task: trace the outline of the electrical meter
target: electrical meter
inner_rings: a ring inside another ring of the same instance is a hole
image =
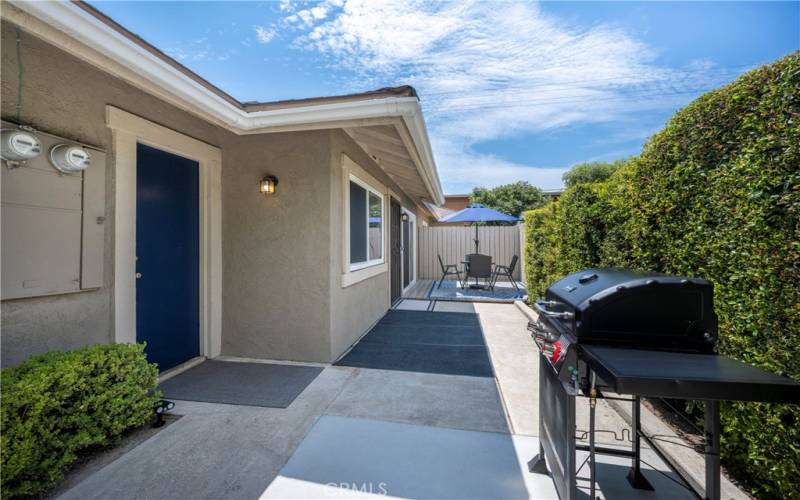
[[[1,150],[0,155],[2,159],[11,162],[23,162],[34,158],[40,155],[42,151],[41,143],[33,133],[22,130],[12,129],[2,129],[0,133]]]
[[[51,149],[50,154],[50,158],[51,162],[56,169],[63,173],[71,173],[80,172],[88,168],[91,164],[91,155],[83,147],[67,144],[58,144]]]

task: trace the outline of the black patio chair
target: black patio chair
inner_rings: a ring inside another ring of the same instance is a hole
[[[468,262],[466,276],[468,281],[469,278],[476,278],[476,284],[478,279],[482,278],[486,280],[486,285],[491,285],[490,281],[493,275],[491,257],[487,255],[479,254],[470,254],[466,256],[466,261]]]
[[[500,276],[504,276],[508,278],[516,291],[519,291],[519,287],[513,277],[513,273],[517,265],[519,259],[517,255],[514,255],[511,260],[510,264],[508,266],[496,264],[492,272],[491,290],[494,291],[495,284]]]
[[[447,276],[456,275],[457,277],[460,288],[462,285],[462,281],[460,272],[458,268],[457,264],[449,264],[445,265],[440,255],[436,254],[442,271],[442,276],[437,287],[440,288],[443,282]]]

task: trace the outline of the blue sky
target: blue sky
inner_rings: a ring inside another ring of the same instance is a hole
[[[729,82],[747,70],[800,49],[800,2],[501,2],[390,0],[327,0],[303,3],[285,0],[270,2],[91,2],[96,7],[238,99],[264,101],[348,93],[404,84],[414,85],[419,92],[445,193],[467,193],[474,187],[525,180],[544,188],[560,187],[562,173],[577,162],[613,159],[638,154],[644,142],[678,109],[706,91]]]

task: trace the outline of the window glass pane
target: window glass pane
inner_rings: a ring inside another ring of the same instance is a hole
[[[350,263],[366,262],[367,258],[367,191],[357,184],[351,181],[350,186]]]
[[[373,193],[369,192],[369,259],[372,260],[380,259],[382,256],[382,227],[383,219],[381,198]]]

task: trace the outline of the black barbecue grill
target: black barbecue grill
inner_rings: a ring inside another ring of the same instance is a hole
[[[719,401],[724,400],[800,403],[800,384],[715,353],[718,336],[716,316],[713,307],[713,286],[707,280],[637,272],[624,269],[589,269],[565,277],[548,288],[545,298],[534,303],[539,318],[527,326],[540,350],[540,453],[528,464],[531,472],[547,473],[548,465],[561,500],[577,498],[576,451],[589,451],[590,499],[595,497],[595,453],[631,457],[632,465],[628,478],[634,488],[653,489],[640,470],[640,445],[642,438],[671,466],[670,461],[640,428],[640,400],[642,396],[705,401],[705,437],[706,489],[699,493],[681,476],[685,485],[699,497],[720,498],[719,449]],[[631,396],[625,400],[632,402],[632,450],[624,450],[594,446],[596,398],[618,398],[605,392]],[[589,446],[576,443],[575,401],[580,396],[590,398]]]

